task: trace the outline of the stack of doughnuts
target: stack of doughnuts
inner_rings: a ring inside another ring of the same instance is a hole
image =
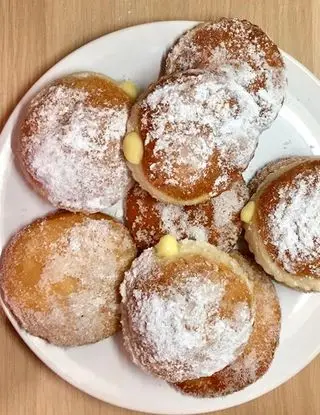
[[[278,48],[261,29],[245,20],[223,18],[216,22],[203,23],[182,34],[169,49],[163,59],[159,78],[137,97],[136,86],[129,81],[120,84],[102,74],[83,72],[65,76],[44,87],[26,107],[12,148],[20,171],[34,190],[59,210],[35,221],[16,233],[3,251],[0,264],[0,292],[3,300],[22,327],[30,333],[58,346],[76,346],[95,342],[111,336],[122,327],[125,348],[133,362],[145,371],[166,381],[180,392],[200,397],[222,396],[239,390],[258,380],[269,368],[279,341],[281,313],[279,302],[271,277],[291,287],[306,291],[320,291],[320,159],[308,157],[285,158],[267,165],[247,184],[242,175],[254,156],[261,132],[271,126],[283,104],[286,86],[284,62]],[[245,255],[239,253],[243,226],[249,249]],[[119,210],[123,213],[115,217],[108,215]]]
[[[254,382],[264,374],[270,366],[278,343],[280,328],[280,307],[274,287],[268,278],[261,270],[238,253],[230,255],[205,242],[185,240],[172,245],[161,241],[156,248],[146,249],[133,263],[132,267],[126,274],[121,287],[122,301],[122,323],[125,346],[134,363],[146,371],[170,383],[181,392],[200,397],[210,397],[223,395],[237,391]]]
[[[283,59],[277,47],[262,30],[245,20],[233,19],[222,19],[218,22],[201,24],[183,34],[169,50],[163,61],[161,75],[158,81],[147,88],[134,105],[129,118],[124,149],[128,164],[135,180],[155,198],[164,202],[182,205],[198,204],[218,195],[229,187],[246,168],[254,155],[260,133],[271,125],[278,113],[284,100],[286,81]],[[132,152],[130,142],[135,143],[136,151]]]

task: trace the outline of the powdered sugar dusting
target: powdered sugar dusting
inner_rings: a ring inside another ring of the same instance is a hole
[[[49,200],[56,206],[60,206],[74,210],[83,210],[92,212],[104,210],[123,198],[130,183],[130,178],[121,151],[121,140],[125,133],[128,110],[125,106],[119,107],[93,107],[87,103],[88,92],[61,85],[52,85],[32,102],[27,123],[38,126],[32,137],[31,145],[26,144],[27,152],[28,171],[43,185],[48,195]]]
[[[102,281],[109,277],[112,279],[123,265],[123,258],[117,258],[114,254],[114,249],[118,249],[124,252],[130,248],[132,244],[129,238],[124,238],[122,234],[117,232],[110,220],[102,220],[87,219],[79,224],[75,225],[69,230],[55,243],[51,246],[52,256],[48,260],[43,270],[40,282],[43,287],[58,281],[65,275],[71,275],[80,280],[82,285],[95,285],[97,281]]]
[[[179,185],[179,175],[176,170],[177,166],[186,168],[193,173],[188,175],[188,180],[193,183],[200,179],[210,164],[214,152],[218,150],[220,167],[227,166],[244,170],[251,158],[256,146],[258,133],[255,121],[259,113],[259,109],[249,93],[237,83],[223,75],[217,75],[207,72],[194,72],[181,75],[175,79],[170,78],[162,84],[158,84],[141,104],[144,111],[141,123],[143,128],[148,129],[146,144],[154,143],[153,152],[160,160],[153,163],[150,168],[155,178],[158,174],[164,175],[166,184]]]
[[[181,206],[158,203],[157,207],[161,222],[160,225],[162,233],[166,234],[167,233],[173,235],[178,239],[188,238],[189,239],[193,239],[201,241],[208,241],[208,229],[204,225],[206,222],[206,214],[199,209],[199,211],[195,212],[195,216],[191,219],[187,211]]]
[[[276,46],[261,29],[244,20],[223,18],[219,22],[202,24],[184,34],[168,53],[166,61],[166,74],[178,71],[183,71],[194,68],[208,68],[214,71],[221,71],[227,74],[250,92],[261,109],[258,121],[261,129],[268,128],[278,113],[283,103],[286,85],[286,78],[284,70],[284,64],[280,53]]]
[[[294,182],[284,186],[279,191],[280,200],[270,214],[268,219],[271,241],[277,247],[278,253],[278,257],[286,271],[294,273],[299,265],[305,264],[309,264],[311,273],[316,275],[320,274],[319,262],[320,258],[320,177],[319,171],[306,175],[300,173],[295,178]]]
[[[173,289],[166,292],[165,298],[153,292],[146,302],[141,291],[135,290],[133,294],[138,306],[133,322],[135,329],[154,352],[154,359],[161,361],[179,361],[182,367],[189,366],[184,373],[185,378],[195,378],[209,375],[221,369],[234,359],[237,349],[244,344],[248,337],[251,329],[250,316],[250,311],[247,305],[241,304],[239,308],[239,312],[232,321],[219,319],[218,314],[219,306],[224,293],[223,286],[193,276],[186,279]],[[199,362],[198,355],[202,355]]]

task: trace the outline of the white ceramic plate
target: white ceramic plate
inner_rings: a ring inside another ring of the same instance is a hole
[[[280,345],[271,368],[263,378],[246,389],[223,398],[199,399],[183,396],[163,382],[143,373],[128,360],[122,348],[121,335],[87,346],[66,349],[58,348],[28,334],[19,328],[9,312],[5,309],[9,319],[24,341],[42,361],[60,376],[78,388],[104,401],[120,406],[145,412],[168,414],[192,414],[224,409],[249,401],[273,389],[294,375],[310,362],[320,350],[320,333],[318,329],[320,309],[320,295],[299,293],[281,286],[277,286],[282,310],[282,327]],[[12,132],[21,109],[34,93],[49,81],[62,75],[78,71],[94,71],[103,73],[119,80],[130,77],[142,88],[157,78],[161,57],[166,49],[178,35],[197,22],[173,21],[154,23],[133,27],[104,36],[78,49],[49,70],[29,91],[17,106],[2,132],[0,142],[0,249],[5,245],[9,237],[23,225],[53,209],[28,188],[14,166],[10,145]],[[320,96],[320,83],[306,68],[285,53],[289,83],[287,98],[278,118],[270,129],[263,133],[256,155],[245,174],[248,178],[260,167],[269,161],[287,155],[299,155],[320,154],[320,108],[318,104]]]

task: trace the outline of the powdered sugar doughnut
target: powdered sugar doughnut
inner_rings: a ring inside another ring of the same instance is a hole
[[[280,332],[281,318],[281,313],[279,301],[276,291],[272,283],[266,274],[255,264],[237,253],[233,253],[232,255],[247,274],[253,285],[253,303],[255,318],[253,329],[242,354],[232,363],[222,370],[210,376],[192,380],[188,380],[174,386],[183,393],[199,397],[215,397],[230,394],[240,390],[255,382],[266,373],[272,362],[276,348],[278,345]]]
[[[223,74],[219,75],[206,71],[193,70],[180,74],[176,74],[160,79],[157,83],[152,85],[133,107],[128,123],[128,133],[134,131],[139,135],[143,143],[143,155],[139,164],[127,163],[137,182],[155,198],[164,202],[182,205],[191,205],[205,201],[227,189],[239,177],[239,173],[245,169],[253,156],[257,143],[258,132],[256,124],[259,109],[252,97],[246,90]]]
[[[95,342],[114,334],[119,329],[119,285],[122,280],[124,271],[129,267],[135,255],[135,246],[126,228],[106,215],[101,214],[85,215],[61,211],[47,217],[37,220],[17,233],[12,239],[2,255],[0,266],[0,290],[2,298],[22,327],[30,333],[43,338],[51,343],[61,346],[74,346]]]
[[[246,20],[223,18],[216,22],[209,22],[198,25],[181,36],[169,51],[164,62],[164,74],[169,74],[178,71],[184,71],[190,69],[204,68],[215,71],[222,71],[238,82],[251,93],[260,109],[259,124],[261,129],[268,128],[276,117],[284,101],[286,85],[286,77],[283,59],[280,52],[275,43],[257,26]]]
[[[239,178],[238,182],[234,182],[229,190],[223,192],[218,196],[206,202],[192,206],[180,206],[168,204],[160,202],[153,198],[137,184],[131,188],[126,199],[125,218],[125,223],[130,231],[138,249],[142,250],[155,245],[161,237],[167,234],[173,235],[176,239],[180,240],[185,238],[206,241],[216,246],[225,251],[229,251],[234,248],[242,230],[242,225],[240,219],[240,211],[248,200],[249,196],[247,187],[243,179]]]
[[[268,274],[272,275],[275,279],[293,288],[308,291],[320,291],[320,158],[305,157],[301,160],[293,162],[283,166],[266,177],[251,200],[254,204],[254,210],[251,220],[245,224],[245,237],[256,260]]]
[[[126,273],[121,289],[122,298],[122,323],[125,347],[133,361],[144,370],[170,382],[178,382],[210,375],[222,369],[237,358],[241,353],[251,333],[254,319],[251,304],[251,285],[243,271],[231,257],[208,243],[185,240],[179,243],[179,254],[169,257],[158,257],[153,247],[146,250],[133,262],[132,268]]]
[[[129,97],[117,84],[103,75],[92,73],[81,73],[67,76],[57,80],[45,87],[35,96],[27,107],[26,114],[21,126],[20,133],[16,140],[14,151],[22,171],[35,190],[47,199],[55,206],[74,211],[91,212],[100,212],[123,199],[132,181],[121,152],[121,141],[124,135],[131,101]]]

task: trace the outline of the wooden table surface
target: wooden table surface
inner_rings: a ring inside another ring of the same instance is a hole
[[[151,21],[176,19],[207,20],[222,16],[233,16],[246,18],[258,24],[286,51],[295,57],[320,77],[320,0],[189,0],[22,0],[0,0],[0,110],[0,128],[2,128],[11,111],[29,87],[49,68],[68,53],[98,36],[128,26]],[[0,415],[71,415],[99,414],[124,415],[130,412],[98,401],[77,390],[59,378],[41,363],[23,343],[0,311]],[[215,414],[234,415],[320,415],[320,394],[318,389],[320,382],[320,358],[318,357],[298,375],[274,391],[252,402]]]

